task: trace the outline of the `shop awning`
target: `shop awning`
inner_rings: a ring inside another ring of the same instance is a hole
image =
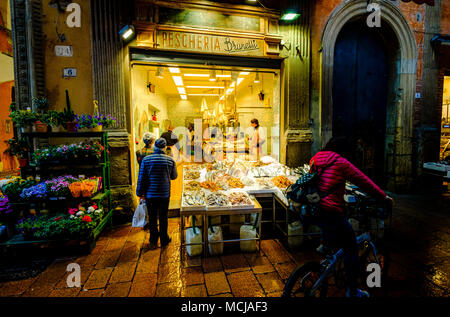
[[[415,3],[420,5],[425,3],[426,4],[432,6],[434,6],[434,0],[401,0],[404,2],[409,2],[413,1]]]

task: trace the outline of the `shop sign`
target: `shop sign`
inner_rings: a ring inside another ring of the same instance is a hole
[[[264,40],[212,35],[169,31],[157,31],[157,43],[159,48],[164,49],[168,49],[209,53],[227,54],[234,55],[247,55],[260,56],[264,55]]]

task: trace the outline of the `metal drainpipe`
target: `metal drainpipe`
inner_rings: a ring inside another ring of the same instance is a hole
[[[26,37],[27,39],[27,51],[29,67],[28,66],[29,74],[30,96],[29,104],[28,106],[32,108],[33,104],[32,100],[37,96],[37,92],[35,76],[35,67],[33,49],[33,34],[32,11],[32,0],[26,0],[26,9],[25,18],[27,25]]]

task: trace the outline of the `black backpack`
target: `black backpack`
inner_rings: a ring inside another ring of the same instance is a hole
[[[293,184],[288,187],[286,191],[286,196],[289,202],[291,209],[295,209],[293,205],[298,204],[302,205],[302,213],[309,215],[316,215],[319,209],[320,203],[321,198],[325,197],[331,193],[331,190],[324,193],[319,191],[318,186],[318,181],[323,171],[335,163],[336,159],[334,161],[324,167],[319,171],[313,161],[312,165],[309,173],[303,175]]]

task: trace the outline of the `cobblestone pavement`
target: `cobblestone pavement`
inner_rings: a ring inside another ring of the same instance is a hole
[[[102,234],[91,254],[73,258],[58,258],[41,274],[34,278],[0,283],[0,296],[47,297],[137,297],[279,297],[289,275],[296,266],[307,261],[320,259],[313,251],[302,251],[290,252],[276,239],[262,240],[261,253],[243,254],[238,252],[204,258],[191,258],[184,256],[181,260],[180,245],[179,218],[169,218],[169,232],[173,241],[164,249],[148,250],[148,232],[126,225],[109,229]],[[369,290],[373,296],[449,296],[450,285],[449,220],[448,214],[450,210],[448,200],[413,196],[397,196],[393,222],[394,230],[391,255],[392,259],[388,283],[378,290]],[[66,268],[68,264],[74,262],[81,265],[81,288],[68,288],[66,281],[68,274]],[[344,293],[337,291],[334,296],[342,296]]]

